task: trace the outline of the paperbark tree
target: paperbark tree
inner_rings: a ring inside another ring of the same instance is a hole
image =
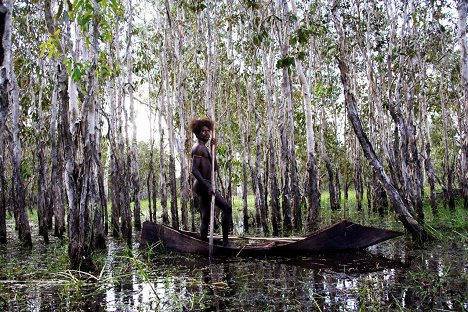
[[[239,119],[239,128],[246,129],[246,131],[242,131],[239,135],[240,135],[241,149],[241,157],[240,157],[242,165],[241,164],[242,187],[241,185],[242,193],[242,213],[243,227],[245,232],[248,232],[250,227],[249,223],[248,204],[247,200],[248,184],[247,168],[248,162],[248,157],[245,150],[246,142],[246,137],[250,132],[250,123],[246,123],[247,117],[245,116],[245,112],[242,108],[241,99],[241,85],[239,77],[237,77],[236,82],[236,93],[237,115]]]
[[[26,246],[32,246],[32,241],[31,232],[26,210],[25,197],[25,190],[21,174],[22,168],[21,144],[19,135],[20,119],[20,107],[19,88],[14,70],[11,41],[13,1],[5,0],[1,8],[4,12],[2,43],[3,49],[3,61],[0,69],[6,71],[6,75],[3,76],[6,82],[8,92],[10,93],[9,98],[3,100],[9,100],[11,104],[12,124],[11,129],[12,135],[11,156],[13,171],[13,180],[12,184],[13,198],[13,202],[17,217],[16,224],[20,241]]]
[[[267,46],[267,51],[263,51],[262,62],[263,66],[264,78],[267,117],[266,128],[266,136],[268,153],[266,153],[268,160],[267,159],[268,167],[268,191],[270,200],[269,203],[271,214],[271,221],[273,229],[272,234],[277,237],[280,233],[278,226],[280,219],[281,221],[280,208],[280,193],[277,181],[277,167],[275,141],[274,143],[276,125],[274,115],[275,108],[273,96],[273,88],[272,83],[273,79],[272,75],[273,57],[272,48]]]
[[[278,36],[280,39],[281,59],[283,62],[276,67],[281,68],[282,76],[281,84],[282,100],[280,111],[279,124],[281,139],[281,160],[283,180],[282,199],[282,208],[284,221],[284,226],[286,230],[291,230],[292,225],[291,220],[291,211],[292,207],[295,203],[294,196],[296,196],[292,188],[297,181],[292,181],[293,175],[297,177],[297,173],[292,172],[297,169],[295,162],[296,161],[291,152],[295,147],[294,136],[294,129],[293,116],[289,116],[292,112],[292,92],[291,88],[289,66],[291,65],[287,60],[291,59],[289,48],[289,18],[286,7],[287,5],[286,1],[280,0],[278,10],[282,10],[283,21],[278,28]]]
[[[453,164],[454,157],[451,156],[452,149],[450,147],[451,139],[448,134],[451,128],[451,124],[449,121],[449,116],[451,116],[451,113],[447,107],[447,102],[445,94],[445,90],[448,82],[444,80],[445,76],[442,74],[439,85],[439,95],[442,114],[442,122],[444,130],[443,133],[444,154],[443,163],[445,172],[444,173],[445,179],[444,183],[447,188],[443,188],[444,192],[444,202],[448,203],[448,207],[453,211],[455,210],[454,185],[454,162]],[[443,55],[441,63],[441,73],[445,73],[447,70],[448,57],[446,54],[444,45],[442,45],[442,51]],[[444,39],[442,36],[442,42]]]
[[[166,164],[165,166],[166,161],[164,152],[165,150],[165,146],[164,142],[165,138],[165,130],[163,126],[162,120],[162,116],[166,111],[163,97],[161,96],[159,100],[160,102],[158,115],[159,131],[160,136],[159,147],[159,177],[160,197],[160,201],[162,209],[162,220],[164,224],[169,224],[169,217],[167,203],[167,183]]]
[[[428,179],[430,196],[429,194],[429,200],[432,212],[436,217],[438,214],[437,200],[436,187],[436,176],[435,171],[432,160],[431,153],[431,144],[430,131],[429,118],[427,115],[428,110],[427,108],[426,87],[424,86],[420,95],[421,109],[421,116],[420,118],[421,122],[421,126],[423,151],[424,165]],[[421,81],[426,81],[425,66],[426,65],[422,64],[421,56],[419,56],[420,61]]]
[[[37,207],[38,213],[39,235],[42,235],[45,243],[49,243],[48,228],[48,211],[46,205],[46,167],[44,147],[42,136],[44,132],[44,117],[42,105],[42,97],[43,91],[45,87],[45,81],[44,77],[41,81],[41,85],[37,102],[37,113],[38,117],[36,126],[37,146],[36,153],[37,151],[37,169],[38,173],[37,178]]]
[[[306,182],[305,195],[307,199],[309,207],[309,217],[308,215],[309,228],[313,229],[317,228],[320,217],[320,192],[318,186],[318,175],[316,154],[315,147],[315,136],[312,113],[312,106],[310,82],[310,77],[307,77],[301,59],[296,56],[295,61],[296,70],[300,82],[303,99],[302,100],[304,107],[306,123],[307,157],[306,169],[307,173]],[[300,202],[295,202],[293,206],[294,224],[294,228],[299,231],[302,225]],[[291,1],[292,13],[297,17],[297,11],[295,1]],[[298,31],[299,24],[295,21],[295,31]],[[286,2],[283,2],[283,7],[286,12],[287,8]]]
[[[5,32],[5,28],[7,20],[8,9],[2,1],[0,1],[0,243],[7,243],[6,222],[6,182],[5,178],[4,143],[4,133],[6,125],[6,119],[9,102],[7,74],[5,60],[5,46],[4,42]]]
[[[54,234],[56,237],[63,238],[66,230],[65,225],[65,212],[64,201],[62,196],[63,192],[63,180],[62,176],[63,171],[61,169],[63,164],[62,155],[63,154],[60,143],[58,130],[60,122],[59,108],[57,96],[58,89],[53,87],[52,94],[50,112],[51,115],[50,120],[51,159],[50,186],[51,190],[50,191],[51,197],[50,201],[54,215]],[[56,75],[52,80],[55,86],[57,82]],[[56,68],[57,63],[52,61]]]
[[[141,230],[141,219],[140,196],[140,180],[138,156],[136,117],[134,103],[134,96],[133,69],[132,35],[133,29],[133,5],[131,1],[129,1],[128,6],[129,10],[128,21],[126,49],[127,71],[128,96],[129,100],[130,120],[132,131],[132,135],[130,152],[131,164],[130,168],[131,172],[132,191],[132,199],[134,203],[133,210],[133,217],[134,225],[137,230]]]
[[[57,65],[57,85],[60,103],[61,131],[64,149],[65,169],[64,177],[67,194],[69,213],[68,223],[69,245],[68,251],[72,267],[76,269],[91,270],[94,266],[90,257],[88,246],[81,245],[80,239],[79,204],[80,200],[79,191],[79,184],[81,184],[81,175],[78,166],[75,166],[75,157],[81,155],[77,139],[72,132],[75,128],[70,126],[69,107],[68,76],[64,62],[65,47],[70,44],[67,40],[65,44],[59,43],[58,48],[61,53],[60,59]],[[44,11],[47,28],[50,35],[55,34],[57,27],[52,16],[50,2],[46,1],[44,4]],[[66,26],[67,32],[70,28]]]
[[[111,212],[111,218],[110,223],[112,231],[112,235],[117,238],[120,234],[120,223],[121,209],[120,194],[119,173],[123,170],[119,170],[119,150],[117,144],[117,137],[119,134],[118,129],[120,129],[117,125],[117,102],[118,104],[117,95],[117,79],[115,79],[109,82],[107,87],[109,95],[109,101],[110,117],[108,121],[109,125],[109,148],[108,152],[109,156],[109,171],[111,190],[110,190]],[[110,62],[114,62],[113,55],[113,47],[109,46]]]
[[[165,3],[169,26],[167,31],[169,40],[167,48],[171,55],[174,55],[176,61],[172,65],[171,71],[173,76],[174,86],[174,95],[176,102],[175,108],[177,109],[179,119],[178,121],[179,125],[178,134],[181,142],[177,146],[177,152],[179,156],[180,170],[180,193],[181,219],[182,227],[185,231],[189,229],[188,207],[187,207],[189,195],[188,182],[189,173],[188,170],[188,163],[185,150],[186,132],[185,128],[187,123],[185,116],[185,94],[184,81],[186,77],[184,66],[184,61],[181,52],[183,46],[184,32],[182,28],[183,16],[178,6],[173,15],[171,11],[172,5],[166,0]]]
[[[103,172],[100,149],[101,149],[101,136],[98,105],[99,101],[98,90],[97,72],[99,55],[99,31],[100,7],[97,1],[93,1],[94,15],[92,21],[91,35],[92,43],[90,46],[91,67],[85,101],[88,100],[89,105],[88,118],[88,137],[85,141],[85,145],[88,144],[90,168],[89,184],[90,186],[90,196],[89,208],[91,212],[90,223],[91,238],[85,238],[91,240],[91,249],[106,249],[106,243],[104,218],[106,214],[107,206],[107,199],[104,191]]]
[[[328,187],[330,199],[330,207],[332,211],[336,211],[339,209],[339,205],[336,187],[335,182],[334,169],[333,171],[331,160],[328,153],[326,146],[325,139],[325,135],[327,128],[327,122],[323,108],[322,107],[321,116],[321,140],[320,144],[322,157],[325,163],[326,168],[328,175]]]
[[[339,53],[338,64],[344,93],[348,116],[365,155],[371,164],[379,180],[382,184],[386,191],[392,201],[397,217],[403,224],[408,231],[412,234],[414,239],[418,241],[423,241],[430,237],[422,225],[417,222],[411,214],[402,197],[389,178],[381,162],[378,158],[363,128],[357,108],[355,96],[350,87],[351,86],[349,78],[348,65],[348,47],[346,41],[336,2],[334,1],[332,10],[335,27],[339,37]]]
[[[254,75],[257,71],[258,46],[253,45],[249,47],[243,46],[241,52],[246,61],[246,65],[248,69],[248,75],[244,75],[243,82],[246,88],[246,104],[250,114],[246,122],[253,120],[253,127],[248,127],[247,139],[244,146],[247,146],[247,160],[250,170],[252,187],[255,197],[255,219],[257,226],[261,227],[265,235],[271,232],[270,231],[267,209],[265,181],[265,173],[264,162],[262,162],[264,145],[262,136],[264,132],[263,127],[263,117],[256,102],[255,83]],[[259,18],[256,14],[255,10],[249,10],[247,13],[248,25],[246,37],[253,41]],[[255,147],[254,151],[252,148],[252,143]],[[254,132],[256,137],[253,138]]]
[[[460,58],[461,90],[462,92],[461,103],[459,111],[459,122],[461,129],[461,148],[460,171],[460,180],[462,187],[464,199],[464,205],[465,211],[468,207],[468,132],[468,124],[467,120],[468,104],[468,64],[467,39],[467,20],[468,0],[458,0],[458,40],[460,48]]]

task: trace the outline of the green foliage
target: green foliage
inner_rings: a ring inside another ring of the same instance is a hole
[[[294,63],[294,57],[287,55],[283,57],[279,58],[276,63],[276,68],[279,69],[280,69],[292,66]]]
[[[257,10],[260,9],[260,5],[259,1],[253,0],[243,0],[243,1],[246,6],[247,7],[253,10]]]
[[[40,55],[38,56],[43,57],[47,52],[47,58],[57,60],[61,55],[58,48],[59,46],[61,31],[62,30],[58,29],[47,39],[47,41],[40,44]]]
[[[24,160],[23,159],[21,166],[21,175],[23,179],[24,181],[32,176],[33,169],[31,167],[29,162]]]
[[[296,45],[294,44],[298,43],[302,45],[306,45],[309,41],[309,38],[312,33],[313,35],[313,33],[312,29],[309,28],[304,26],[300,26],[296,31],[291,37],[290,40],[290,44],[292,45]]]
[[[204,0],[192,0],[186,2],[189,9],[195,13],[198,13],[204,10],[207,6]]]
[[[252,41],[256,46],[260,47],[261,45],[268,37],[269,36],[267,31],[264,29],[260,30],[262,31],[257,32],[252,35]]]

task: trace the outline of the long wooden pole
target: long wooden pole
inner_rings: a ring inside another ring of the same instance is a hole
[[[213,249],[214,216],[215,195],[215,157],[216,159],[215,150],[215,145],[216,141],[212,141],[215,140],[215,103],[212,97],[212,86],[213,88],[212,80],[213,76],[212,71],[212,41],[211,34],[210,11],[210,5],[208,5],[206,9],[207,23],[207,34],[208,38],[207,47],[207,66],[206,71],[207,75],[206,94],[206,108],[210,110],[211,119],[213,124],[212,128],[211,139],[211,151],[212,161],[211,180],[212,194],[211,198],[210,221],[209,248],[209,256],[210,262],[212,257]]]
[[[214,224],[214,219],[215,197],[215,190],[216,192],[215,183],[215,168],[216,148],[216,144],[214,144],[213,145],[213,140],[215,140],[215,129],[214,115],[214,113],[212,117],[213,119],[212,139],[211,146],[212,165],[211,176],[211,180],[212,194],[211,199],[210,220],[210,224],[209,247],[209,256],[211,259],[213,248],[213,244]],[[215,143],[217,142],[215,141],[214,142]]]

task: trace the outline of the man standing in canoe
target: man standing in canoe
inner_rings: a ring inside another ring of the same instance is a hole
[[[227,246],[230,221],[232,216],[232,208],[228,202],[224,199],[218,191],[213,192],[211,181],[212,159],[208,148],[206,145],[210,139],[213,128],[213,121],[209,119],[193,119],[190,124],[190,129],[195,134],[197,141],[192,148],[192,174],[195,178],[193,186],[193,192],[199,197],[199,205],[201,216],[200,232],[202,240],[208,241],[208,228],[210,220],[211,199],[213,194],[215,198],[215,205],[223,211],[222,223],[223,246]],[[216,144],[213,137],[211,144]]]

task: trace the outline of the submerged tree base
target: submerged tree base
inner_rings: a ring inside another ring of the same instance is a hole
[[[241,311],[246,310],[258,311],[271,310],[323,311],[342,310],[348,311],[379,310],[386,306],[388,310],[466,310],[468,303],[463,291],[467,287],[463,273],[466,256],[464,246],[467,237],[466,232],[461,237],[453,232],[444,233],[448,240],[435,244],[426,244],[426,249],[415,248],[402,237],[379,245],[369,251],[349,254],[327,255],[322,254],[291,259],[232,259],[216,258],[210,263],[206,257],[187,256],[175,253],[156,253],[149,257],[135,249],[130,255],[126,244],[119,240],[109,239],[109,250],[103,253],[103,269],[98,272],[69,271],[66,248],[58,239],[47,246],[35,241],[35,250],[17,248],[20,243],[17,239],[8,245],[0,246],[0,289],[4,300],[0,300],[0,310],[28,310],[32,305],[39,310],[63,311],[68,310],[112,311],[121,310],[157,311],[205,310]]]

